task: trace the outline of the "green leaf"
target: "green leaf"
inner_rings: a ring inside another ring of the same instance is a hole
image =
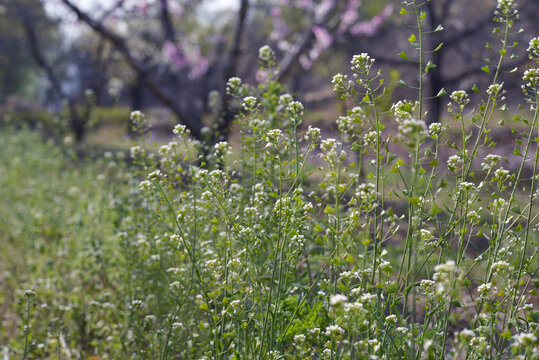
[[[429,61],[426,65],[425,69],[425,73],[429,73],[427,72],[431,69],[433,69],[437,67],[436,64],[435,64],[431,61]]]
[[[507,330],[500,334],[500,338],[501,337],[507,340],[511,340],[511,333],[508,328]]]
[[[413,42],[417,41],[417,39],[415,35],[416,34],[411,34],[409,38],[407,39],[409,42]]]
[[[517,147],[515,147],[512,152],[513,154],[518,156],[522,156],[522,154],[519,148]]]
[[[327,205],[325,209],[324,208],[324,213],[329,214],[335,214],[335,209],[328,205]]]
[[[408,58],[406,53],[403,49],[398,55],[400,57],[405,60],[408,60]]]
[[[472,88],[472,92],[473,91],[477,93],[481,92],[480,91],[476,84],[474,84]]]
[[[408,84],[403,80],[401,79],[397,81],[398,84],[404,87],[409,87]]]
[[[481,70],[489,74],[490,74],[490,70],[488,65],[485,65],[485,66],[481,68]]]
[[[435,97],[437,98],[440,97],[444,96],[448,94],[446,90],[444,89],[446,88],[442,88],[437,94]]]

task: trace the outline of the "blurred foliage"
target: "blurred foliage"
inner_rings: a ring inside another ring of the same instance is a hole
[[[26,42],[24,31],[21,22],[21,18],[25,18],[32,22],[40,36],[47,45],[47,52],[54,52],[60,44],[60,35],[57,23],[47,17],[41,1],[37,0],[0,0],[0,50],[0,95],[0,99],[9,94],[18,94],[30,97],[37,97],[39,88],[35,86],[39,73],[39,69],[30,55]]]

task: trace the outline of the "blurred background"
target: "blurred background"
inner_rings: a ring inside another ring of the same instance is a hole
[[[175,123],[185,123],[195,137],[202,138],[205,126],[213,130],[215,140],[228,137],[236,110],[226,92],[226,81],[234,75],[254,87],[266,79],[269,70],[260,68],[258,57],[260,46],[269,45],[276,53],[277,78],[307,109],[307,121],[331,132],[336,118],[351,105],[340,101],[332,89],[331,80],[336,73],[347,73],[351,56],[367,51],[384,72],[387,90],[393,101],[414,97],[417,74],[414,49],[409,38],[416,30],[409,25],[415,21],[410,14],[401,14],[400,2],[391,0],[0,0],[0,121],[41,128],[52,137],[70,136],[77,142],[100,144],[128,141],[129,112],[142,109],[148,115],[156,136],[168,134]],[[471,90],[476,84],[481,90],[490,80],[500,42],[493,16],[496,0],[437,0],[427,2],[425,47],[429,52],[426,59],[434,64],[427,76],[428,122],[443,121],[447,97],[435,95],[459,89]],[[511,58],[504,64],[502,78],[506,88],[520,88],[520,74],[528,62],[525,53],[528,41],[539,34],[539,1],[521,0],[519,4],[520,22],[515,28],[526,30],[512,34]],[[514,107],[523,101],[519,99],[507,99]],[[392,106],[388,100],[385,111]]]

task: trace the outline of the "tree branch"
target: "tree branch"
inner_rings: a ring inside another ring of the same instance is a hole
[[[280,72],[279,70],[278,80],[280,81],[285,78],[289,76],[292,69],[293,65],[295,65],[300,57],[308,48],[314,39],[315,36],[313,30],[313,26],[321,26],[327,24],[331,18],[332,18],[337,7],[337,1],[333,1],[331,7],[321,19],[313,19],[313,24],[308,28],[304,31],[299,41],[295,45],[293,49],[289,52],[286,55],[279,65]]]
[[[240,6],[234,33],[232,47],[228,56],[228,60],[223,71],[223,83],[226,84],[227,80],[237,74],[237,70],[240,54],[241,56],[241,39],[244,31],[249,5],[249,0],[242,0]],[[236,111],[230,108],[230,96],[226,94],[226,89],[222,89],[221,95],[222,115],[212,141],[216,143],[217,137],[223,137],[229,128],[231,123],[234,118]]]
[[[29,46],[31,54],[38,66],[42,68],[45,72],[52,86],[53,91],[57,93],[61,98],[68,98],[67,94],[62,91],[61,83],[54,72],[52,67],[48,64],[43,55],[41,50],[37,36],[30,20],[26,17],[22,17],[21,21]]]
[[[184,109],[182,109],[176,101],[160,87],[158,83],[151,78],[149,69],[131,53],[126,40],[116,34],[99,22],[97,22],[75,5],[69,0],[61,0],[68,8],[76,14],[78,18],[89,26],[101,36],[108,40],[124,57],[129,66],[138,74],[148,88],[165,106],[169,107],[176,116],[179,122],[185,125],[191,132],[194,137],[201,139],[201,129],[205,126],[199,116],[188,116]]]
[[[160,0],[161,7],[160,12],[161,23],[163,28],[164,36],[165,40],[175,44],[176,40],[176,34],[170,14],[168,4],[168,0]]]

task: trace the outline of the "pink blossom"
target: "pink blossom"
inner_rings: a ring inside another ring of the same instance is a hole
[[[284,22],[281,17],[281,9],[275,6],[270,12],[272,19],[272,26],[273,28],[269,38],[273,41],[277,41],[284,38],[288,35],[290,31],[288,27]]]
[[[274,7],[270,10],[270,14],[272,18],[280,18],[282,14],[282,11],[280,7]]]
[[[166,60],[170,62],[175,66],[179,68],[183,67],[186,63],[185,59],[181,56],[181,49],[179,45],[176,45],[169,41],[165,41],[163,45],[162,52],[163,55]]]
[[[333,6],[335,2],[335,0],[322,0],[320,4],[318,4],[314,10],[315,14],[315,19],[320,20],[330,11]]]
[[[391,5],[387,5],[381,13],[372,18],[371,20],[359,23],[355,25],[350,29],[350,33],[355,36],[362,35],[370,36],[374,35],[380,26],[383,22],[385,20],[389,17],[393,10],[393,8]]]
[[[198,78],[205,74],[209,67],[209,61],[207,58],[200,56],[202,57],[199,57],[189,73],[189,78],[194,79]]]
[[[300,8],[307,10],[313,10],[315,7],[315,5],[313,1],[311,0],[297,0],[297,6]]]
[[[333,38],[326,29],[320,26],[316,25],[314,26],[313,26],[312,30],[315,36],[317,42],[322,49],[326,49],[331,46],[333,42]]]
[[[354,25],[358,18],[358,9],[361,4],[361,0],[349,0],[347,5],[340,18],[340,22],[338,32],[341,35],[345,33],[352,25]]]
[[[309,57],[304,54],[302,54],[299,58],[299,62],[303,69],[306,70],[310,70],[312,67],[312,62],[309,58]]]
[[[269,75],[269,74],[268,70],[264,69],[258,69],[255,76],[256,77],[256,81],[260,84],[260,83],[264,83],[267,79]]]

